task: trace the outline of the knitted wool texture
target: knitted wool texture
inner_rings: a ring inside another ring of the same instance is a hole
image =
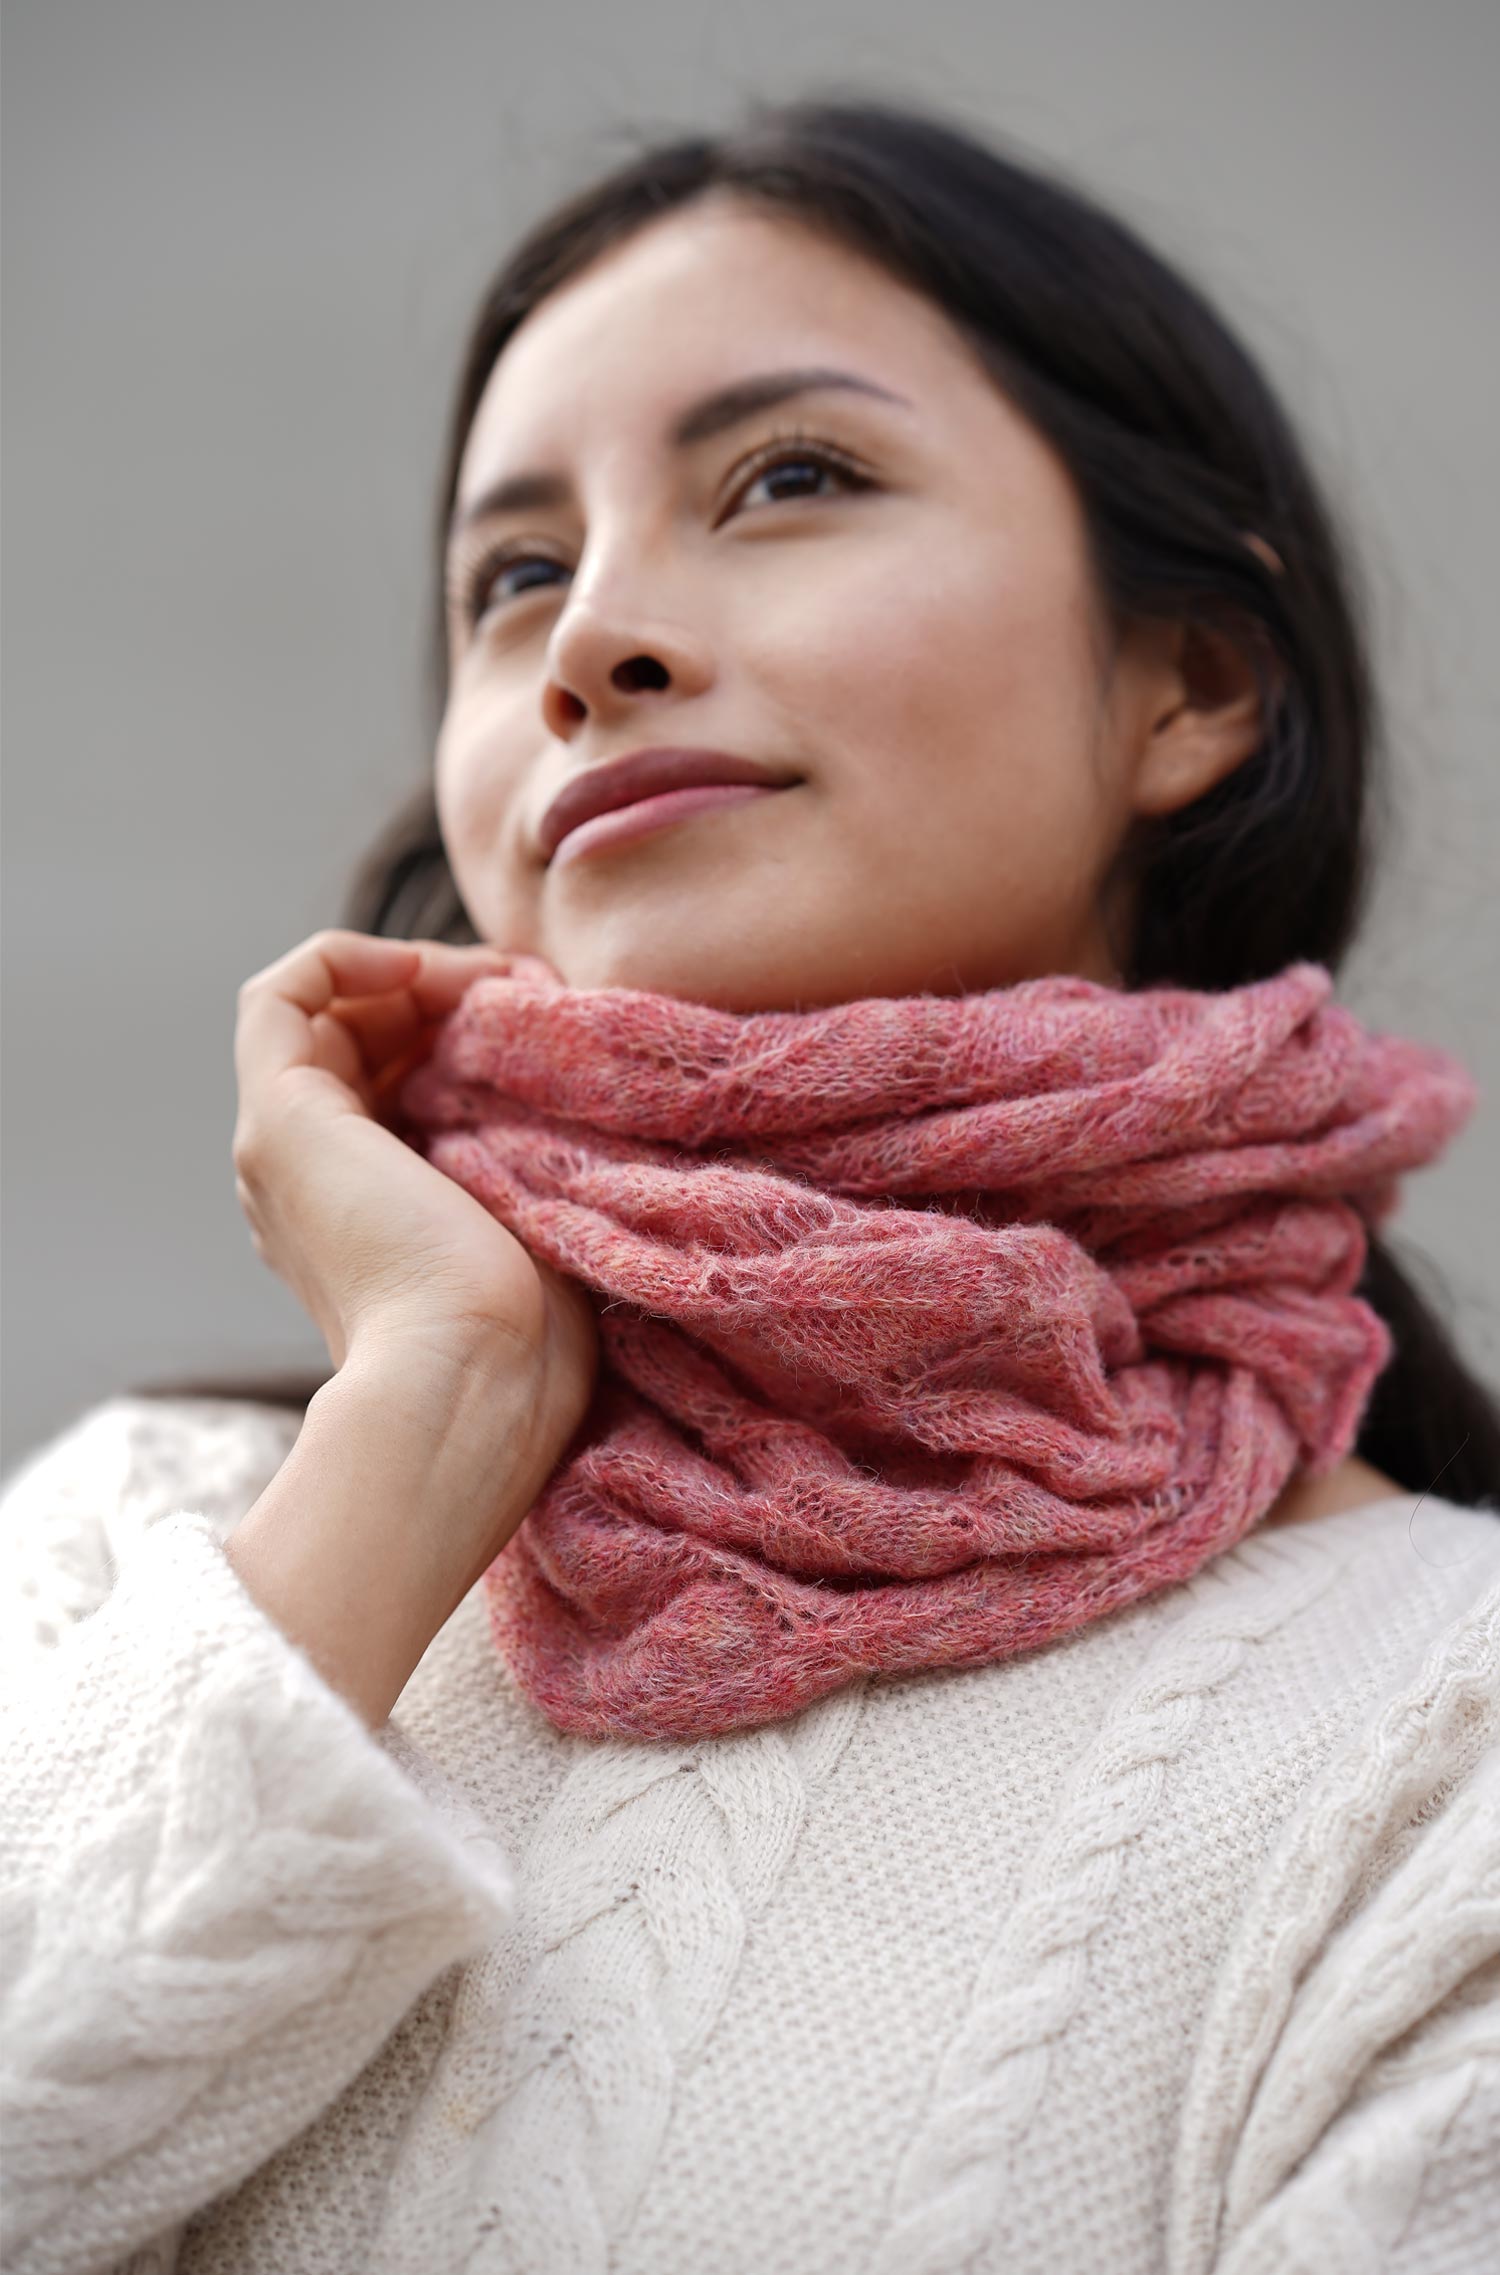
[[[1323,1474],[1348,1453],[1392,1340],[1357,1288],[1371,1228],[1396,1209],[1399,1174],[1438,1155],[1477,1102],[1471,1077],[1441,1050],[1364,1029],[1315,963],[1221,994],[1165,987],[1129,992],[1067,975],[956,997],[872,998],[805,1013],[732,1014],[640,990],[567,988],[541,960],[517,956],[508,972],[474,982],[400,1092],[394,1126],[543,1259],[595,1292],[602,1364],[592,1405],[536,1504],[484,1580],[494,1640],[520,1687],[570,1734],[685,1740],[775,1721],[862,1675],[982,1663],[1024,1651],[1187,1575],[1249,1531],[1297,1470]]]

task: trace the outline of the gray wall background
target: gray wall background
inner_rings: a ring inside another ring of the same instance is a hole
[[[4,51],[4,1467],[123,1383],[178,1372],[326,1362],[317,1330],[254,1255],[232,1189],[234,997],[241,980],[332,917],[354,857],[428,761],[420,700],[430,512],[448,392],[471,306],[512,234],[553,196],[619,154],[618,128],[718,123],[748,95],[835,87],[929,100],[1064,163],[1206,282],[1281,384],[1354,531],[1370,584],[1403,805],[1369,932],[1340,989],[1360,1015],[1461,1051],[1486,1091],[1478,1116],[1442,1163],[1413,1180],[1396,1231],[1427,1252],[1470,1361],[1500,1377],[1500,1040],[1493,1013],[1500,958],[1493,898],[1500,848],[1496,390],[1500,327],[1492,281],[1500,16],[1490,0],[1265,0],[1240,8],[1194,0],[923,0],[712,8],[694,0],[533,7],[458,0],[10,0]]]

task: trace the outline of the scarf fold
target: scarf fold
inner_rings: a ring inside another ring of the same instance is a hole
[[[592,1405],[535,1505],[484,1580],[494,1641],[521,1689],[564,1732],[684,1740],[773,1722],[859,1677],[985,1663],[1028,1650],[1192,1573],[1265,1516],[1294,1473],[1325,1474],[1352,1449],[1373,1384],[1392,1354],[1390,1331],[1356,1293],[1371,1229],[1395,1212],[1400,1175],[1441,1153],[1478,1100],[1467,1070],[1440,1049],[1365,1030],[1312,962],[1222,994],[1164,987],[1128,992],[1067,975],[959,997],[872,998],[808,1012],[733,1014],[635,989],[571,990],[539,959],[517,956],[510,972],[473,983],[399,1096],[404,1135],[543,1259],[595,1293],[602,1364]]]

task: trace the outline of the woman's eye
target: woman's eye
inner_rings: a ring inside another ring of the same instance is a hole
[[[756,504],[755,492],[766,489],[770,503],[786,502],[819,494],[818,485],[830,480],[836,489],[854,489],[868,485],[853,464],[826,450],[804,446],[786,450],[760,465],[746,485],[734,496],[736,505]]]
[[[539,578],[533,573],[539,571],[567,575],[562,564],[545,556],[502,554],[492,556],[478,563],[469,579],[463,596],[465,612],[470,622],[475,622],[497,601],[507,601],[537,587],[546,577]]]
[[[731,497],[731,505],[744,505],[764,481],[778,485],[778,495],[768,499],[772,506],[817,496],[817,483],[827,474],[843,489],[869,489],[869,478],[847,457],[821,444],[783,443],[762,454]],[[503,546],[479,559],[459,586],[463,618],[473,627],[500,601],[515,601],[527,592],[538,592],[534,577],[520,585],[504,585],[516,569],[554,569],[567,576],[565,566],[541,553],[508,553]],[[786,474],[804,479],[789,490],[780,488]]]

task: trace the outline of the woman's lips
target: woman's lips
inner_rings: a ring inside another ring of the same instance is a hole
[[[554,870],[601,847],[619,845],[702,811],[777,794],[792,784],[708,783],[667,791],[610,810],[581,823],[563,835],[551,859]]]

